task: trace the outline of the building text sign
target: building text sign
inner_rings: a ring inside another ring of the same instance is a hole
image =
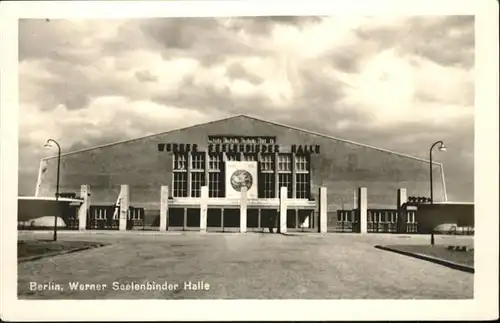
[[[266,136],[208,136],[208,143],[211,144],[276,144],[276,137]]]
[[[223,153],[279,153],[282,148],[279,144],[276,144],[276,138],[267,136],[256,136],[252,137],[246,136],[209,136],[208,145],[208,152]],[[159,151],[163,151],[177,153],[198,152],[198,144],[176,143],[161,143],[157,145]],[[291,153],[302,154],[320,154],[320,145],[311,145],[293,144],[288,146]]]

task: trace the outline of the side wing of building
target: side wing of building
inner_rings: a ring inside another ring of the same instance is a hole
[[[224,163],[230,154],[215,153],[205,154],[211,136],[274,137],[279,148],[279,154],[256,154],[248,160],[258,160],[269,173],[278,172],[275,176],[263,176],[259,181],[269,181],[269,188],[278,180],[279,184],[294,185],[295,189],[289,189],[297,196],[307,190],[306,198],[317,199],[319,186],[326,186],[328,191],[328,204],[330,212],[344,207],[349,210],[354,204],[354,191],[359,187],[368,187],[368,207],[373,208],[395,208],[397,188],[406,188],[409,196],[429,196],[429,163],[423,160],[344,141],[243,116],[238,116],[152,136],[67,154],[61,157],[60,192],[79,192],[82,184],[90,184],[92,204],[115,204],[122,183],[130,185],[131,205],[153,210],[160,209],[160,187],[168,184],[172,195],[183,194],[191,196],[198,194],[199,186],[207,182],[214,192],[213,186],[222,179],[215,175],[216,171],[207,172],[208,176],[192,174],[202,173],[201,169],[190,173],[189,179],[178,166],[183,157],[171,152],[159,152],[158,145],[166,143],[182,143],[196,145],[197,154],[186,155],[184,163],[189,163],[195,168],[205,163],[214,166],[217,162]],[[36,192],[38,196],[55,196],[57,158],[42,159]],[[433,167],[435,201],[446,201],[446,190],[441,165],[436,163]],[[319,146],[319,152],[312,154],[306,159],[302,159],[291,153],[291,145],[302,146]],[[241,153],[241,160],[246,160],[245,154]],[[291,172],[298,168],[300,172]]]

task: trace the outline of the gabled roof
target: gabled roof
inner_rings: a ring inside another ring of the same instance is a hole
[[[276,122],[262,119],[258,117],[240,114],[225,118],[224,118],[189,126],[178,128],[163,132],[154,134],[132,139],[125,140],[78,150],[60,154],[63,156],[91,150],[120,144],[153,137],[170,133],[176,131],[180,131],[195,127],[204,126],[227,120],[239,118],[246,118],[255,120],[273,125],[306,133],[316,136],[359,146],[393,154],[404,157],[424,162],[429,162],[429,160],[401,153],[356,142],[332,136],[297,127],[291,126]],[[49,156],[41,159],[44,160],[54,158],[58,156]],[[433,161],[433,164],[438,165],[442,168],[442,164]]]

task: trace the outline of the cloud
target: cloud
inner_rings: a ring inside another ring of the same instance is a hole
[[[474,64],[474,16],[418,16],[405,20],[403,24],[402,18],[389,18],[384,21],[378,17],[373,18],[373,24],[368,23],[358,28],[356,32],[360,38],[369,43],[372,42],[376,44],[378,48],[395,48],[403,55],[409,54],[423,57],[444,66],[458,66],[464,68],[471,68]]]
[[[351,87],[345,101],[345,108],[364,111],[371,116],[378,126],[386,126],[391,123],[406,122],[411,121],[415,118],[417,113],[421,122],[430,122],[437,125],[452,122],[457,119],[473,117],[473,94],[474,82],[472,73],[455,67],[445,66],[440,66],[431,61],[424,61],[420,58],[412,57],[419,62],[418,67],[414,66],[407,60],[398,56],[394,49],[385,50],[374,56],[365,63],[360,73],[345,78]]]
[[[242,31],[257,34],[267,34],[272,31],[275,26],[293,26],[299,28],[303,28],[322,21],[323,17],[315,16],[262,16],[260,17],[252,17],[221,19],[224,27],[237,31]]]
[[[472,199],[473,186],[463,184],[473,180],[473,160],[474,68],[474,16],[425,16],[373,17],[351,16],[319,17],[284,17],[176,18],[104,20],[19,20],[20,143],[20,171],[23,175],[20,185],[25,191],[29,177],[34,188],[39,159],[48,153],[40,148],[47,137],[62,138],[65,151],[134,138],[183,126],[243,113],[385,148],[425,157],[430,142],[437,138],[445,138],[454,153],[444,155],[451,194],[458,199]]]
[[[182,126],[204,122],[211,120],[209,116],[195,109],[185,109],[157,104],[149,101],[132,101],[122,96],[103,96],[91,101],[85,109],[69,110],[63,105],[59,105],[52,111],[41,111],[34,105],[23,105],[23,112],[25,116],[21,125],[21,137],[27,142],[37,142],[42,138],[55,137],[65,143],[65,149],[74,143],[84,141],[90,145],[101,139],[103,130],[108,129],[114,129],[113,136],[128,139],[164,131],[165,127],[170,129]],[[60,123],[64,123],[65,127],[60,127]],[[154,125],[151,120],[155,120]]]
[[[20,61],[42,58],[86,66],[91,65],[95,59],[100,53],[100,45],[105,42],[112,40],[117,35],[118,27],[127,22],[120,20],[64,20],[52,19],[48,21],[44,19],[19,19],[19,57]]]
[[[133,22],[141,31],[145,38],[149,40],[147,45],[152,50],[159,52],[164,60],[182,57],[188,57],[198,60],[202,64],[208,66],[212,64],[223,62],[226,56],[241,54],[247,55],[258,51],[249,41],[245,41],[240,32],[225,27],[226,19],[202,18],[173,18],[169,19],[150,19]],[[120,35],[126,36],[125,32]]]
[[[139,82],[156,82],[158,81],[158,77],[154,75],[147,70],[141,70],[143,71],[139,71],[135,72],[135,76]]]

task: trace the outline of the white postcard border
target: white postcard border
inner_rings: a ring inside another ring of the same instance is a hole
[[[1,103],[0,107],[1,129],[0,161],[1,177],[0,203],[1,257],[1,315],[4,320],[179,320],[401,320],[453,319],[457,320],[494,319],[498,317],[498,91],[498,3],[494,1],[431,0],[411,1],[394,0],[374,1],[188,1],[156,2],[140,1],[78,2],[2,2],[1,7]],[[17,264],[15,247],[17,239],[16,221],[18,180],[17,176],[18,162],[18,18],[114,18],[135,17],[265,15],[385,14],[476,14],[476,49],[475,198],[476,230],[475,239],[476,269],[473,300],[226,300],[147,300],[39,301],[17,300]]]

